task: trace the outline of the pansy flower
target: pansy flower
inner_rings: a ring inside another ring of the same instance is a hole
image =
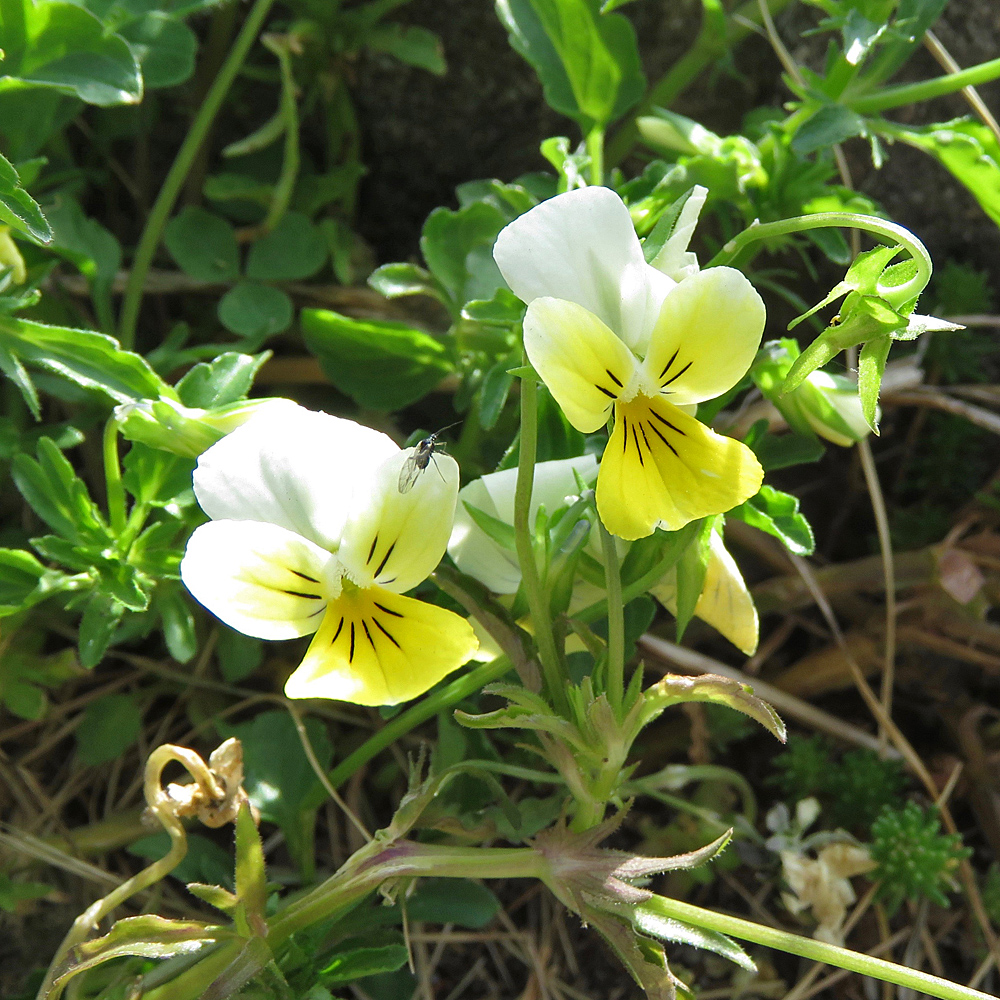
[[[290,698],[324,697],[367,705],[393,704],[415,698],[472,657],[478,642],[465,619],[447,610],[402,594],[424,581],[442,559],[452,526],[458,491],[458,464],[440,453],[417,476],[411,488],[400,490],[401,474],[412,460],[413,449],[401,450],[387,435],[345,419],[291,405],[259,414],[201,454],[194,475],[195,496],[212,521],[194,530],[181,565],[182,580],[194,596],[227,625],[245,634],[275,641],[316,633],[303,660],[284,686]]]
[[[528,306],[524,321],[524,344],[529,360],[573,426],[585,434],[597,431],[614,415],[614,427],[602,459],[596,489],[599,514],[610,532],[627,540],[647,536],[658,526],[672,531],[697,518],[725,512],[757,493],[764,473],[752,453],[743,443],[715,433],[692,415],[695,404],[726,392],[746,373],[756,354],[766,318],[763,302],[741,271],[721,266],[686,274],[679,282],[646,263],[626,206],[610,188],[591,187],[562,194],[533,208],[506,227],[498,238],[493,256],[510,287]]]
[[[515,594],[521,582],[521,573],[514,550],[506,548],[478,524],[469,507],[512,527],[517,469],[511,469],[482,476],[462,488],[448,551],[457,567],[501,597]],[[747,655],[752,655],[758,644],[758,616],[751,594],[732,555],[726,549],[720,532],[711,530],[705,580],[693,613],[711,626]],[[574,500],[578,489],[578,478],[590,483],[598,469],[592,455],[575,458],[542,462],[535,465],[530,520],[533,527],[538,508],[543,504],[550,515]],[[652,595],[675,616],[677,611],[677,569],[673,566],[649,588]],[[604,588],[577,575],[567,611],[570,615],[605,596]],[[604,556],[597,532],[592,530],[585,549],[587,555],[603,568]],[[624,557],[630,548],[629,542],[618,542],[619,557]]]

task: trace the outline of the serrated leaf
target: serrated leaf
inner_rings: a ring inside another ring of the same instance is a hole
[[[872,339],[865,343],[860,352],[858,366],[858,389],[864,417],[873,432],[878,433],[877,420],[877,407],[881,383],[892,342],[891,335]]]
[[[124,606],[102,590],[96,590],[91,596],[86,606],[79,626],[78,645],[81,665],[89,670],[100,662],[124,614]]]
[[[21,362],[59,375],[84,388],[101,392],[116,403],[132,402],[140,399],[175,398],[174,390],[159,377],[142,356],[122,349],[115,339],[96,332],[43,324],[0,313],[0,347]]]
[[[667,708],[673,705],[689,702],[703,702],[726,705],[752,718],[783,742],[785,738],[785,725],[771,706],[753,694],[750,686],[720,675],[706,674],[693,677],[669,674],[645,691],[643,695],[644,705],[642,715],[644,725],[656,718]]]
[[[17,172],[7,159],[0,155],[0,221],[20,232],[46,243],[52,238],[52,231],[38,204],[23,188]]]
[[[692,946],[713,952],[733,962],[742,968],[752,972],[758,971],[756,965],[739,944],[721,933],[690,925],[678,920],[669,913],[669,906],[665,907],[657,895],[631,907],[630,918],[636,929],[664,941]]]

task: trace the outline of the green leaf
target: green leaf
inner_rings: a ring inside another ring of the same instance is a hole
[[[0,618],[12,614],[26,606],[46,571],[45,567],[28,551],[18,549],[0,548]]]
[[[175,398],[174,390],[160,378],[140,355],[123,350],[113,338],[95,332],[47,325],[0,313],[0,347],[21,362],[59,375],[84,388],[101,392],[118,404],[142,399]]]
[[[758,494],[730,512],[728,516],[733,516],[777,538],[792,552],[801,556],[811,555],[815,547],[814,537],[809,523],[800,511],[798,498],[764,484]]]
[[[305,801],[319,784],[306,756],[293,720],[285,710],[261,712],[252,721],[235,726],[218,725],[222,735],[239,737],[243,746],[245,774],[244,786],[251,801],[260,811],[261,819],[278,824],[284,831],[293,855],[297,858],[303,846],[303,816],[306,811]],[[317,718],[307,718],[304,726],[320,767],[328,768],[332,758],[332,748],[323,725]]]
[[[405,965],[408,959],[408,951],[406,945],[400,941],[376,945],[348,947],[334,955],[331,961],[319,971],[323,983],[328,986],[352,982],[363,977],[380,973],[393,972]]]
[[[654,896],[631,907],[629,915],[636,929],[665,941],[692,946],[713,952],[749,971],[756,972],[758,968],[741,946],[725,935],[681,922],[669,914],[669,907],[663,907],[660,897]]]
[[[171,872],[171,876],[183,882],[202,882],[227,886],[232,886],[233,856],[208,837],[192,832],[187,834],[187,854]],[[128,853],[151,862],[161,859],[169,852],[171,844],[170,837],[164,830],[133,842],[127,847]]]
[[[623,114],[642,98],[645,86],[635,33],[630,22],[622,14],[600,14],[600,0],[497,0],[497,13],[509,34],[511,44],[535,69],[543,85],[547,103],[556,110],[576,120],[585,133],[595,125],[602,128]]]
[[[123,482],[126,488],[138,502],[154,506],[164,506],[173,502],[179,494],[191,488],[191,476],[196,463],[193,459],[170,453],[137,442],[132,445],[123,460]]]
[[[867,123],[863,117],[841,104],[824,105],[797,128],[789,146],[796,156],[806,156],[819,150],[825,150],[854,136],[863,136],[867,134]]]
[[[109,694],[93,701],[87,706],[80,724],[76,730],[77,754],[81,763],[90,766],[105,764],[123,755],[135,742],[142,728],[142,715],[133,694]]]
[[[181,269],[193,278],[209,282],[227,282],[236,280],[239,275],[239,251],[233,227],[226,219],[199,207],[186,206],[182,212],[169,221],[164,231],[164,241],[170,254]]]
[[[512,552],[516,552],[516,536],[513,526],[485,512],[463,500],[462,503],[466,510],[477,526],[502,548]]]
[[[870,427],[877,433],[877,407],[881,383],[893,338],[890,335],[871,339],[865,343],[859,354],[858,377],[858,389],[864,417]]]
[[[684,548],[676,564],[677,593],[676,630],[679,643],[693,615],[704,585],[710,553],[710,540],[716,518],[704,518],[700,525],[695,539]]]
[[[353,319],[329,310],[303,309],[300,318],[306,346],[318,359],[324,371],[338,389],[353,398],[362,406],[389,411],[399,409],[423,397],[454,369],[445,348],[431,336],[402,323],[387,321]]]
[[[228,291],[218,303],[218,318],[224,327],[237,335],[246,338],[253,346],[258,346],[271,336],[284,331],[291,325],[294,314],[294,304],[283,290],[253,281],[244,280]]]
[[[377,268],[368,278],[368,285],[388,299],[413,295],[425,295],[441,300],[443,296],[441,286],[430,273],[417,265],[406,263],[390,263]]]
[[[18,173],[5,157],[0,156],[0,221],[25,234],[47,243],[52,237],[51,228],[37,203],[22,187]]]
[[[501,908],[501,904],[493,892],[480,883],[465,879],[429,879],[422,882],[407,902],[407,915],[410,920],[419,920],[441,924],[453,923],[469,929],[479,929],[489,924]]]
[[[88,669],[95,667],[103,657],[125,612],[124,606],[109,594],[101,590],[95,590],[85,607],[79,628],[78,645],[81,665]]]
[[[506,286],[492,255],[493,243],[507,221],[500,209],[486,202],[476,202],[456,211],[441,207],[433,211],[425,222],[420,240],[421,250],[430,270],[449,294],[455,313],[470,299],[490,299],[496,290]]]
[[[22,902],[44,898],[54,891],[53,887],[46,884],[34,882],[13,881],[6,873],[0,872],[0,909],[8,913],[15,913],[18,908],[18,904]]]
[[[374,51],[383,52],[406,64],[420,68],[439,76],[444,75],[447,70],[441,39],[433,32],[420,26],[389,23],[375,27],[365,38],[365,46]]]
[[[642,726],[646,726],[670,706],[691,702],[698,702],[725,705],[755,720],[780,740],[785,741],[785,725],[771,706],[753,694],[751,686],[720,675],[706,674],[691,677],[669,674],[643,692]]]
[[[225,680],[231,684],[237,684],[253,673],[263,661],[263,647],[260,640],[243,634],[224,626],[220,626],[216,649],[220,672]]]
[[[107,528],[97,508],[91,499],[86,484],[75,473],[70,463],[50,438],[43,437],[38,441],[37,461],[24,454],[14,456],[12,472],[15,483],[27,502],[41,519],[60,535],[72,542],[96,542],[103,545],[112,544]]]
[[[198,43],[197,37],[191,29],[181,21],[160,10],[151,10],[143,16],[121,27],[118,33],[128,44],[141,69],[144,86],[148,89],[164,88],[185,82],[193,74]]]
[[[184,406],[212,409],[234,403],[246,397],[261,367],[269,357],[268,353],[255,356],[232,352],[228,352],[217,356],[213,361],[196,364],[175,386]]]
[[[236,835],[235,888],[242,912],[260,923],[264,920],[267,895],[265,863],[261,841],[249,804],[244,801],[240,807],[236,822]]]
[[[107,32],[99,20],[81,6],[53,0],[40,4],[30,0],[5,0],[0,35],[0,47],[5,53],[0,91],[15,90],[27,84],[75,96],[87,103],[104,106],[138,102],[142,96],[142,80],[137,61],[126,42],[115,34]]]
[[[272,231],[254,242],[250,249],[245,272],[248,278],[267,281],[298,280],[313,276],[321,269],[327,258],[327,245],[322,233],[303,213],[287,211]]]
[[[161,618],[165,642],[170,655],[179,663],[187,663],[195,656],[199,648],[191,605],[180,587],[164,582],[158,585],[155,600],[155,606]]]
[[[525,304],[506,288],[498,288],[491,299],[485,300],[473,300],[466,303],[460,312],[463,318],[480,324],[507,327],[514,327],[522,322],[526,309]]]
[[[983,211],[1000,226],[1000,144],[987,126],[977,121],[959,119],[951,122],[921,127],[892,126],[883,133],[929,153],[973,194]]]

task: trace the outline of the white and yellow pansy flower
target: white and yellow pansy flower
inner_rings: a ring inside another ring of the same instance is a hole
[[[594,187],[567,192],[539,205],[507,226],[498,237],[493,256],[512,290],[529,305],[524,322],[524,343],[528,358],[573,426],[585,434],[599,430],[614,412],[614,428],[603,457],[597,482],[597,509],[610,532],[625,539],[643,538],[659,526],[673,531],[694,519],[727,511],[757,493],[764,473],[752,453],[743,443],[717,434],[692,416],[694,405],[729,390],[746,372],[754,359],[765,323],[764,302],[741,272],[724,266],[688,274],[677,282],[646,262],[628,212],[618,195],[606,188]],[[671,259],[679,264],[680,247],[673,246]]]
[[[413,455],[383,434],[349,420],[293,406],[268,410],[254,417],[202,454],[194,474],[195,496],[212,521],[194,530],[181,565],[181,577],[195,598],[231,628],[262,639],[279,640],[315,634],[303,660],[284,686],[290,698],[322,697],[369,705],[394,704],[415,698],[472,657],[478,642],[464,618],[434,605],[402,595],[426,579],[443,556],[452,526],[458,491],[458,466],[452,458],[438,454],[406,493],[399,490],[400,472]]]
[[[462,572],[480,581],[498,596],[513,595],[520,585],[521,575],[515,552],[506,549],[475,522],[465,505],[473,507],[512,527],[516,470],[512,469],[486,475],[467,484],[459,493],[459,505],[447,551]],[[694,613],[749,656],[755,651],[758,641],[758,616],[753,599],[737,565],[717,530],[710,535],[708,561],[702,590]],[[592,480],[598,466],[590,455],[571,459],[542,462],[535,466],[530,522],[533,526],[538,507],[543,503],[550,514],[576,498],[578,475],[585,483]],[[649,591],[671,614],[677,614],[676,568],[671,567]],[[603,589],[577,576],[569,606],[569,615],[602,598]],[[592,531],[586,550],[591,557],[603,565],[603,551],[596,531]],[[628,543],[619,543],[619,556],[626,555]]]

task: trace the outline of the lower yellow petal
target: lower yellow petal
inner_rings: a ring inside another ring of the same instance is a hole
[[[659,397],[636,396],[632,401],[615,403],[615,427],[601,462],[596,491],[597,507],[603,522],[612,534],[630,540],[650,535],[657,526],[674,531],[695,519],[726,512],[757,493],[764,474],[752,451],[737,440],[716,434],[701,422]]]
[[[345,591],[330,603],[322,624],[299,667],[286,682],[285,693],[289,698],[325,698],[372,706],[396,704],[419,696],[471,658],[479,644],[469,622],[451,611],[377,587]]]

